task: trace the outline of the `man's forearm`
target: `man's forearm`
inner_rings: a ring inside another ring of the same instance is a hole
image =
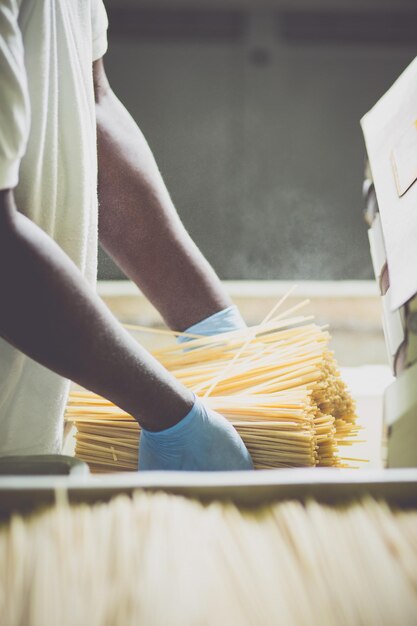
[[[150,430],[158,430],[176,424],[192,408],[193,396],[168,373],[159,363],[133,340],[89,287],[76,267],[60,248],[40,228],[15,210],[12,192],[0,192],[0,291],[2,295],[0,307],[0,336],[43,365],[108,398],[131,414],[144,426]]]
[[[216,274],[188,235],[176,212],[145,138],[129,114],[110,89],[103,73],[97,90],[97,114],[100,212],[99,217],[100,240],[105,248],[129,277],[134,281],[154,304],[170,327],[178,330],[182,330],[229,306],[231,302]],[[100,73],[102,68],[97,61],[94,73]]]

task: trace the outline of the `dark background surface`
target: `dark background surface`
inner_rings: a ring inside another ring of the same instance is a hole
[[[153,150],[177,208],[187,228],[223,279],[273,279],[304,280],[367,279],[372,277],[367,236],[362,217],[361,187],[363,175],[364,148],[358,120],[378,99],[417,53],[417,4],[403,0],[388,2],[294,2],[285,6],[278,2],[182,2],[114,2],[106,2],[110,22],[109,50],[105,58],[107,72],[113,88],[143,130]],[[99,278],[106,279],[123,277],[109,259],[100,251]]]

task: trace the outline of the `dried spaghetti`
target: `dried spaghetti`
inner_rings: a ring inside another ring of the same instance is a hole
[[[259,326],[212,337],[190,338],[186,351],[172,340],[172,345],[154,353],[161,363],[185,385],[204,399],[208,406],[226,416],[239,432],[252,455],[256,469],[287,467],[331,466],[342,467],[348,464],[340,455],[340,446],[352,444],[358,431],[354,404],[341,377],[334,357],[328,348],[329,334],[306,317],[288,317],[293,310],[275,317],[269,316]],[[137,453],[140,428],[133,418],[107,400],[86,391],[72,391],[65,418],[76,425],[76,456],[88,463],[92,471],[136,470],[138,461]]]
[[[417,511],[409,509],[400,512],[370,498],[345,506],[329,506],[314,502],[284,501],[246,510],[229,503],[213,502],[207,505],[173,495],[138,492],[132,499],[120,495],[108,503],[69,506],[63,503],[28,517],[16,515],[0,528],[0,624],[7,626],[97,626],[110,625],[185,626],[230,624],[244,626],[263,624],[342,626],[411,626],[417,623]]]

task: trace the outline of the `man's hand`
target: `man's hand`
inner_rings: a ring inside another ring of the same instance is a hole
[[[158,469],[215,471],[253,469],[252,460],[240,436],[231,424],[222,416],[206,407],[198,398],[190,413],[172,428],[156,433],[152,433],[142,430],[139,451],[139,469],[146,470]],[[203,336],[210,336],[242,329],[246,326],[236,307],[231,306],[191,326],[186,332]]]
[[[192,409],[186,417],[174,426],[166,430],[158,432],[149,432],[142,429],[139,451],[139,470],[172,470],[205,471],[248,470],[253,469],[252,460],[240,436],[231,424],[222,416],[204,406],[198,398]]]

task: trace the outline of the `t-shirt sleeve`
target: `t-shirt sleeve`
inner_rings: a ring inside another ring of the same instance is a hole
[[[91,0],[92,35],[92,58],[94,62],[99,59],[107,52],[107,36],[108,20],[106,11],[102,0]]]
[[[17,0],[0,0],[0,7],[0,189],[14,188],[18,182],[19,167],[21,159],[25,153],[30,125],[30,108],[26,72],[24,62],[24,50],[22,38],[18,22],[19,10],[19,4]]]

